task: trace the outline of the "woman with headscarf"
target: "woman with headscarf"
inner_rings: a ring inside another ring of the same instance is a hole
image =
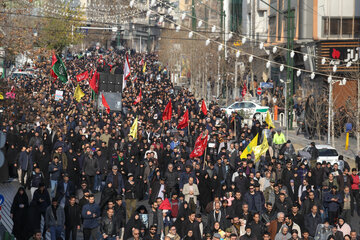
[[[209,174],[206,172],[205,172],[201,174],[199,178],[199,182],[198,186],[199,190],[200,193],[198,197],[200,204],[201,209],[205,210],[206,207],[209,202],[211,202],[211,187],[209,183],[208,182],[210,178],[209,179]]]
[[[26,225],[26,221],[25,221],[29,204],[28,197],[23,187],[20,187],[17,192],[13,200],[10,213],[11,213],[11,217],[13,220],[13,228],[12,232],[16,239],[21,240],[26,239],[25,232],[24,230]]]
[[[105,187],[102,192],[101,197],[100,205],[99,205],[102,211],[104,210],[104,208],[109,201],[114,201],[117,195],[117,191],[116,190],[113,186],[112,182],[108,182],[106,186]]]
[[[140,229],[144,226],[140,218],[140,216],[138,212],[135,212],[133,216],[131,217],[126,225],[124,235],[124,239],[127,239],[131,237],[132,231],[133,228]]]

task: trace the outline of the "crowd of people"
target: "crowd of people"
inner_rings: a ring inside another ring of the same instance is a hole
[[[176,91],[164,66],[159,66],[157,54],[141,54],[129,51],[131,74],[122,95],[122,111],[107,113],[98,109],[86,79],[78,83],[86,94],[78,103],[73,97],[76,80],[75,76],[83,72],[113,72],[121,74],[124,65],[125,51],[109,50],[100,55],[96,51],[65,62],[70,80],[65,84],[50,77],[50,63],[39,66],[38,76],[34,79],[4,79],[9,89],[14,84],[17,100],[9,103],[1,116],[1,129],[6,135],[5,157],[10,178],[18,179],[20,186],[12,202],[11,215],[13,222],[13,234],[18,240],[44,239],[49,231],[52,240],[65,239],[116,239],[209,240],[261,240],[310,239],[322,240],[359,239],[351,223],[352,216],[360,213],[359,182],[358,168],[351,169],[345,160],[339,156],[340,165],[316,161],[318,154],[315,143],[310,146],[310,160],[297,155],[291,142],[286,140],[280,129],[272,129],[264,122],[255,118],[248,125],[238,113],[227,116],[215,102],[209,102],[206,116],[201,109],[201,101],[185,88]],[[269,150],[256,163],[252,154],[241,156],[246,147],[257,134],[259,145],[265,135],[270,145]],[[208,133],[208,146],[201,157],[189,158],[200,133]],[[171,120],[162,122],[162,114],[170,98],[172,102]],[[187,109],[189,113],[189,126],[182,129],[176,127]],[[128,133],[136,117],[139,123],[136,139]],[[64,90],[63,99],[55,100],[55,90]],[[142,89],[141,102],[133,104]]]

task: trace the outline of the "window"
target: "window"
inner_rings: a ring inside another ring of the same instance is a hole
[[[255,106],[255,104],[249,102],[245,102],[247,103],[244,103],[244,107],[247,108],[254,108]]]
[[[235,103],[229,107],[231,109],[235,109],[240,108],[240,103]]]
[[[326,37],[334,37],[342,35],[342,37],[347,38],[353,37],[352,36],[352,34],[354,30],[354,34],[357,38],[360,34],[360,18],[355,18],[354,20],[351,18],[332,18],[324,17],[323,20],[323,36]],[[353,24],[354,21],[354,26]]]
[[[340,33],[340,21],[341,23],[340,19],[338,19],[330,18],[330,35],[339,35]]]
[[[352,26],[353,20],[351,19],[343,19],[342,22],[342,34],[345,35],[352,35]]]

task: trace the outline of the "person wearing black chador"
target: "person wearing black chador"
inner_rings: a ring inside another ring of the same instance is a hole
[[[28,197],[23,187],[19,187],[18,191],[13,200],[13,202],[11,208],[11,216],[13,220],[13,224],[14,223],[12,232],[16,239],[20,240],[27,239],[27,237],[24,230],[26,223],[25,218],[26,220],[27,211],[29,206]]]

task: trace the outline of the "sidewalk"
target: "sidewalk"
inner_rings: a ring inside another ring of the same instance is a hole
[[[338,138],[335,137],[335,147],[339,154],[339,155],[343,155],[346,160],[347,160],[351,167],[355,167],[355,157],[357,153],[357,142],[356,138],[349,137],[349,146],[348,150],[345,150],[345,146],[346,134],[344,133]],[[288,137],[289,135],[289,140],[291,140],[293,144],[296,151],[300,150],[311,143],[311,142],[315,142],[317,144],[323,144],[328,145],[327,143],[327,139],[322,140],[314,139],[310,140],[306,138],[305,138],[303,134],[296,135],[296,129],[294,130],[289,130]]]

